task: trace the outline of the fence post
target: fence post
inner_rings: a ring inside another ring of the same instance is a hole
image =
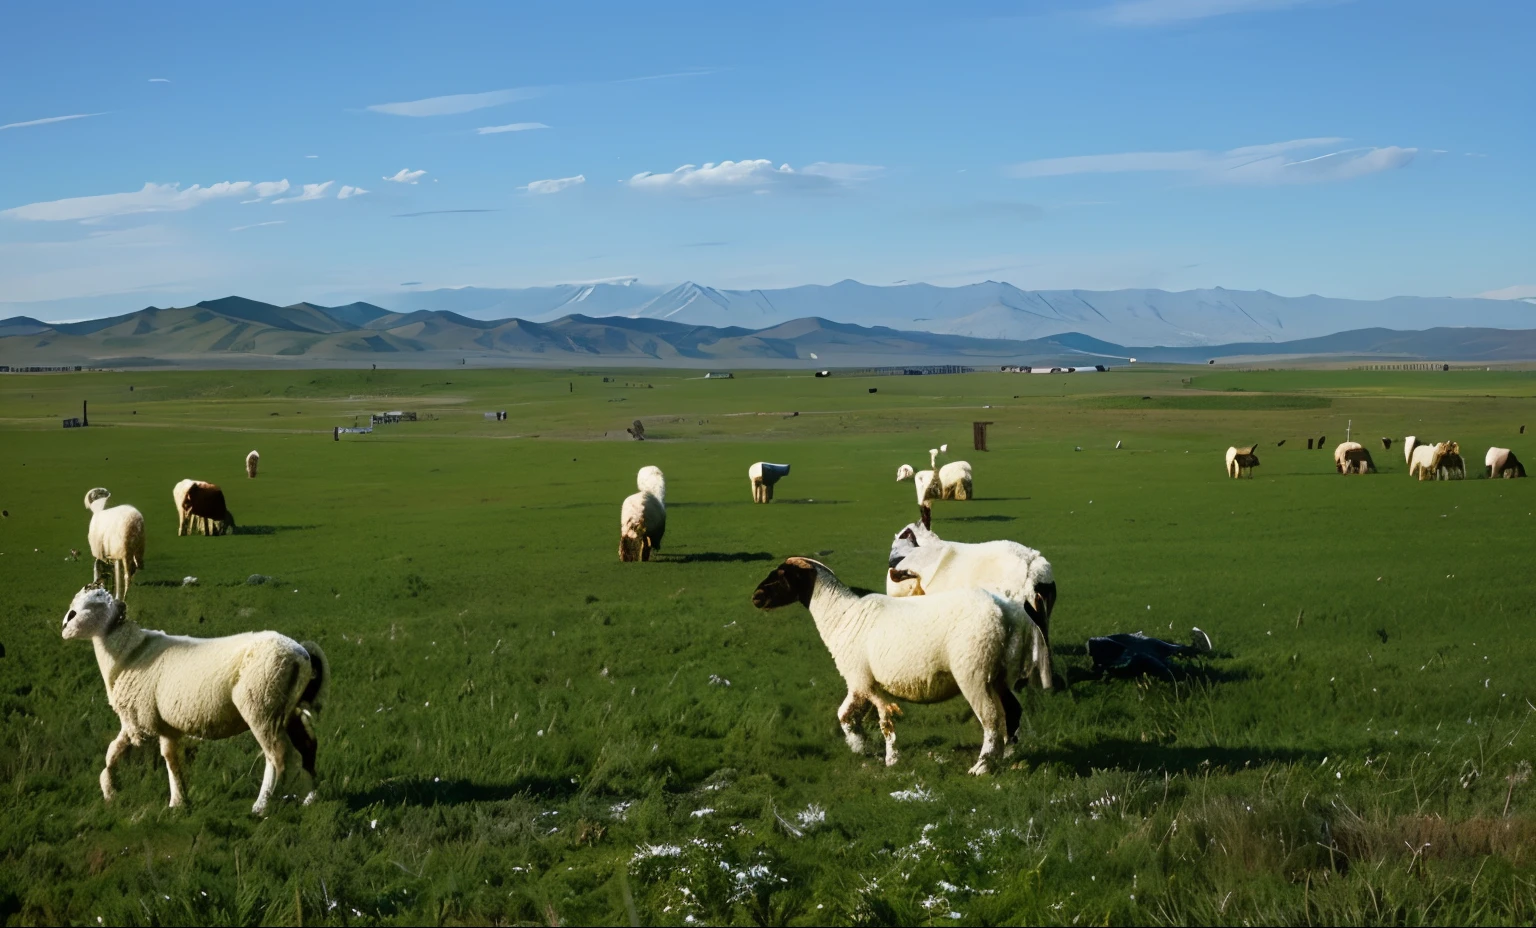
[[[973,421],[973,442],[975,450],[985,452],[989,450],[987,446],[987,426],[994,423],[990,421]]]

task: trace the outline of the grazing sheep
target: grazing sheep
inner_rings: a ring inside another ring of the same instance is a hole
[[[944,465],[938,472],[939,498],[947,500],[969,500],[973,498],[973,482],[971,465],[964,461],[955,461]]]
[[[84,506],[93,513],[88,528],[89,547],[94,559],[92,580],[99,582],[107,570],[112,571],[114,592],[121,598],[126,596],[133,575],[143,567],[145,551],[145,525],[142,513],[133,506],[123,505],[106,508],[111,493],[103,488],[92,488],[84,497]]]
[[[183,536],[194,533],[196,529],[200,527],[200,520],[196,522],[186,504],[187,493],[196,481],[189,479],[183,479],[173,486],[173,497],[178,519],[178,536]]]
[[[1412,470],[1413,452],[1420,444],[1416,436],[1410,435],[1403,438],[1403,447],[1405,458],[1405,462]]]
[[[92,638],[110,704],[120,719],[121,730],[108,749],[100,783],[105,800],[113,800],[112,769],[129,747],[157,737],[169,774],[171,807],[183,806],[185,800],[179,743],[185,736],[205,740],[225,739],[251,729],[266,758],[263,784],[252,811],[261,816],[283,775],[289,752],[296,748],[312,785],[304,804],[313,802],[317,740],[310,719],[320,708],[330,675],[328,660],[314,642],[298,643],[271,630],[203,640],[143,629],[128,618],[125,604],[94,584],[75,595],[63,622],[63,639]]]
[[[1019,607],[1014,618],[1027,619],[1021,631],[1030,651],[1025,673],[1034,670],[1043,689],[1053,688],[1050,646],[1050,619],[1058,595],[1051,564],[1039,552],[1012,541],[1002,540],[974,544],[945,541],[918,522],[904,527],[893,540],[887,574],[886,591],[888,596],[918,596],[971,588],[986,589]]]
[[[962,694],[982,724],[984,736],[980,756],[969,772],[981,776],[1016,734],[1022,711],[1008,684],[1019,675],[1016,660],[1023,652],[1017,624],[1010,616],[1014,605],[984,590],[970,589],[912,598],[893,598],[877,594],[859,595],[840,582],[828,566],[807,558],[791,557],[769,574],[753,592],[752,605],[765,611],[798,602],[807,607],[849,690],[837,716],[851,750],[861,753],[864,743],[857,724],[873,704],[885,739],[887,766],[898,760],[893,719],[902,712],[895,699],[934,704]]]
[[[1381,440],[1384,451],[1390,451],[1393,443],[1393,439],[1389,437],[1382,437]]]
[[[896,474],[896,481],[901,482],[906,480],[913,479],[915,472],[912,466],[908,464],[903,464],[898,467]]]
[[[1409,474],[1420,480],[1427,480],[1434,479],[1439,446],[1435,444],[1421,443],[1411,436],[1404,443],[1412,448],[1407,453],[1409,465]]]
[[[248,478],[253,479],[257,478],[257,473],[260,456],[257,450],[253,450],[246,456],[245,463]]]
[[[931,501],[940,498],[940,487],[934,470],[922,470],[913,475],[921,520],[924,525],[931,525]]]
[[[1345,452],[1352,450],[1359,449],[1363,447],[1359,442],[1347,441],[1340,444],[1336,447],[1334,456],[1335,460],[1336,472],[1343,474],[1344,470]]]
[[[1261,464],[1255,452],[1256,446],[1251,445],[1243,448],[1229,447],[1226,453],[1226,468],[1229,476],[1233,479],[1238,479],[1246,472],[1251,479],[1253,475],[1251,470]]]
[[[1354,474],[1364,475],[1377,472],[1373,460],[1368,450],[1362,447],[1351,449],[1346,449],[1338,462],[1338,472],[1345,475]]]
[[[182,481],[172,493],[180,496],[180,504],[187,529],[178,534],[190,534],[198,531],[206,535],[223,535],[235,527],[235,520],[228,510],[222,489],[218,485],[202,481]]]
[[[1436,446],[1437,450],[1437,457],[1435,463],[1435,479],[1444,480],[1456,480],[1465,479],[1465,463],[1459,452],[1459,443],[1452,442],[1443,442]]]
[[[774,464],[763,462],[756,462],[749,469],[749,477],[754,503],[766,503],[771,501],[773,497],[773,486],[777,481],[790,473],[791,466],[786,464]]]
[[[1511,450],[1506,448],[1490,447],[1485,457],[1486,476],[1490,478],[1524,478],[1526,474],[1523,464],[1519,461]]]

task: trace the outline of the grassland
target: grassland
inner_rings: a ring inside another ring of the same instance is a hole
[[[706,383],[695,373],[466,371],[160,372],[0,376],[0,922],[23,924],[578,923],[694,924],[1531,923],[1536,917],[1536,783],[1521,778],[1532,758],[1535,481],[1410,482],[1399,454],[1376,452],[1381,476],[1344,479],[1304,439],[1417,435],[1460,439],[1474,465],[1490,443],[1536,458],[1517,427],[1535,420],[1536,374],[1160,371],[1057,377],[987,374],[859,379],[762,372]],[[1044,550],[1062,589],[1053,627],[1066,692],[1029,695],[1016,766],[988,779],[964,775],[981,739],[962,703],[907,708],[898,767],[848,753],[834,726],[841,682],[805,610],[753,611],[750,590],[785,554],[818,554],[852,584],[879,585],[891,534],[913,516],[912,490],[892,473],[942,441],[965,449],[973,419],[993,420],[990,453],[971,452],[980,500],[938,505],[935,528],[958,541],[1010,537]],[[82,495],[99,484],[146,512],[150,553],[128,602],[143,625],[205,636],[266,627],[322,642],[337,668],[334,695],[321,718],[321,801],[250,816],[262,769],[250,736],[198,746],[188,762],[191,809],[171,811],[160,758],[141,748],[120,768],[118,800],[104,806],[95,779],[116,725],[88,646],[58,639],[60,614],[89,574]],[[1182,640],[1196,624],[1212,633],[1218,651],[1177,682],[1095,680],[1083,646],[1087,636],[1138,629]],[[668,473],[669,528],[658,562],[616,562],[617,505],[648,462]],[[169,489],[186,475],[223,483],[242,532],[224,538],[176,537]],[[773,506],[752,506],[744,471],[756,459],[793,463]],[[332,442],[331,427],[398,407],[424,418]],[[1224,480],[1223,449],[1259,441],[1258,479]],[[245,480],[240,461],[253,446],[263,453],[260,479]],[[58,428],[89,398],[91,429]],[[622,429],[637,417],[654,440],[630,443]]]

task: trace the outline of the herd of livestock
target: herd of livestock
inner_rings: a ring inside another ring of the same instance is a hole
[[[1402,442],[1409,474],[1419,480],[1449,480],[1466,479],[1466,468],[1459,444],[1454,441],[1424,442],[1410,434]],[[1362,475],[1378,472],[1369,451],[1359,442],[1347,441],[1335,447],[1334,460],[1337,473]],[[1485,476],[1489,478],[1524,478],[1526,474],[1524,466],[1509,448],[1490,447],[1485,456]],[[1254,468],[1260,464],[1257,454],[1257,444],[1244,447],[1229,447],[1225,455],[1227,475],[1235,480],[1245,475],[1252,477]],[[1393,443],[1392,438],[1381,438],[1384,449],[1390,451]]]

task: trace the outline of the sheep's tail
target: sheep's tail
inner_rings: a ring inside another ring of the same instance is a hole
[[[331,674],[330,663],[318,644],[311,641],[300,642],[300,647],[308,653],[312,672],[312,676],[298,702],[298,707],[315,714],[320,711],[329,686]]]

